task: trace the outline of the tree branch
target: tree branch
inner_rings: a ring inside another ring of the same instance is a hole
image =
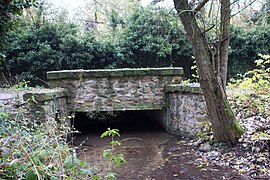
[[[253,4],[256,0],[254,0],[247,5],[237,12],[230,16],[230,18],[235,16],[236,15],[240,13],[247,8]]]
[[[200,11],[209,0],[204,0],[199,4],[198,5],[194,10],[196,12]]]
[[[212,24],[210,27],[205,30],[203,30],[205,31],[201,33],[204,34],[209,31],[215,27],[215,24]]]

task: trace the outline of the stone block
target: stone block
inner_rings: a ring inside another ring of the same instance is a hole
[[[30,91],[26,91],[23,95],[23,100],[26,101],[33,101],[42,102],[47,101],[53,99],[59,98],[66,97],[66,94],[65,89],[60,88],[58,89],[43,89]]]
[[[108,69],[88,70],[81,70],[83,69],[77,70],[69,70],[55,71],[51,71],[47,72],[47,77],[49,81],[53,80],[66,79],[77,79],[88,78],[109,77],[124,77],[145,76],[149,75],[150,76],[170,76],[183,75],[183,68],[179,67],[166,67],[164,68],[135,68],[115,69]]]

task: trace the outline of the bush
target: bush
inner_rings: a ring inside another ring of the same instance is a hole
[[[254,61],[259,58],[257,54],[266,54],[270,53],[270,29],[267,27],[257,27],[254,29],[249,30],[245,30],[242,28],[236,26],[232,26],[231,31],[230,48],[231,50],[229,54],[228,71],[228,76],[229,78],[233,77],[237,77],[237,74],[243,74],[250,70],[251,70],[256,67]]]
[[[111,25],[112,29],[106,36],[100,37],[92,32],[88,32],[81,35],[77,26],[70,23],[59,23],[47,22],[37,27],[23,21],[18,29],[8,33],[8,37],[9,46],[5,52],[2,52],[6,57],[4,62],[0,61],[0,70],[7,80],[10,75],[15,83],[25,80],[26,81],[30,80],[33,85],[41,84],[46,86],[46,72],[52,70],[75,69],[92,69],[115,68],[149,67],[180,66],[184,68],[185,76],[191,79],[194,72],[191,68],[193,64],[192,54],[192,48],[186,36],[179,19],[176,13],[167,9],[148,6],[147,8],[139,7],[127,17],[123,19],[113,12],[111,18]],[[228,78],[235,77],[239,74],[243,74],[249,70],[255,68],[254,64],[254,60],[258,58],[257,53],[265,54],[269,53],[270,35],[269,28],[257,28],[249,30],[245,30],[236,26],[232,26],[231,33],[229,61],[228,64]]]
[[[56,24],[48,22],[37,28],[32,25],[28,25],[17,30],[9,33],[9,46],[5,52],[6,58],[5,62],[0,65],[0,69],[4,72],[6,76],[10,75],[14,77],[14,81],[17,82],[24,80],[30,80],[33,84],[41,83],[40,79],[46,79],[46,71],[66,69],[83,69],[115,68],[138,67],[183,66],[188,73],[192,62],[191,58],[192,52],[191,47],[183,31],[177,16],[165,9],[150,8],[139,8],[127,18],[126,22],[121,21],[123,28],[117,32],[115,28],[107,37],[97,39],[91,32],[86,33],[83,35],[79,35],[78,28],[72,24]]]
[[[246,107],[242,107],[241,110],[246,113],[242,114],[247,117],[251,115],[255,115],[259,117],[262,117],[266,119],[270,117],[270,110],[269,112],[270,106],[269,107],[270,101],[270,56],[268,55],[259,55],[260,59],[255,61],[256,65],[256,68],[244,74],[241,79],[236,80],[232,79],[230,84],[229,85],[234,88],[235,88],[239,89],[233,94],[239,101],[243,101],[242,104]],[[242,91],[246,92],[248,93],[242,93]]]
[[[129,49],[130,58],[133,59],[134,66],[139,67],[152,67],[175,66],[183,66],[188,73],[193,60],[191,58],[192,54],[192,50],[191,45],[188,40],[184,32],[183,28],[179,19],[176,13],[172,12],[168,9],[159,8],[151,7],[144,8],[141,7],[135,10],[126,21],[125,25],[119,39],[122,39],[123,45]]]
[[[47,122],[40,125],[25,117],[19,108],[19,111],[14,118],[13,118],[4,112],[0,112],[0,179],[24,179],[28,180],[33,179],[49,179],[76,178],[83,179],[87,177],[95,177],[92,170],[89,165],[78,159],[74,149],[69,147],[64,137],[69,130],[62,126],[59,130],[59,125],[54,121]]]
[[[240,120],[241,124],[245,127],[245,132],[239,140],[244,145],[245,149],[249,148],[257,159],[256,153],[260,154],[258,160],[254,160],[250,165],[251,169],[255,169],[252,174],[268,174],[269,176],[269,171],[267,169],[268,163],[260,159],[269,159],[270,139],[270,55],[259,55],[260,59],[255,61],[256,65],[256,68],[252,70],[247,72],[242,78],[237,80],[233,80],[229,85],[232,89],[228,91],[228,95],[231,100],[232,107],[235,111],[236,117]]]
[[[63,26],[57,25],[51,23],[47,23],[39,28],[35,28],[31,26],[27,28],[15,31],[9,32],[9,48],[5,51],[6,57],[6,62],[2,63],[1,69],[13,77],[17,77],[14,81],[19,82],[25,80],[30,80],[36,83],[40,79],[46,79],[46,71],[60,69],[59,62],[63,55],[60,51],[60,45],[62,42],[62,38],[70,34],[75,35],[76,31],[75,26],[71,24]]]

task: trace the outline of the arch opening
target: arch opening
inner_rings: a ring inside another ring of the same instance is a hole
[[[82,112],[77,112],[73,121],[72,124],[75,129],[82,133],[103,133],[108,128],[119,129],[120,133],[133,132],[139,132],[146,131],[150,132],[159,130],[160,131],[167,129],[163,125],[163,120],[164,121],[160,115],[162,114],[162,110],[137,110],[135,111],[125,111],[107,112],[103,112],[93,115],[88,113]]]

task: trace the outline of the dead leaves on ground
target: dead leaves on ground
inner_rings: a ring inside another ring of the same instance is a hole
[[[239,173],[253,178],[261,178],[266,179],[270,178],[270,92],[264,92],[262,96],[260,92],[256,94],[254,91],[245,91],[237,89],[238,90],[234,89],[228,92],[230,102],[233,109],[236,115],[237,119],[245,130],[245,132],[239,140],[240,143],[235,147],[231,148],[226,147],[216,148],[209,152],[198,152],[206,160],[199,160],[200,164],[204,164],[213,163],[217,165],[230,167],[234,169]],[[197,141],[192,142],[189,144],[198,147]]]

